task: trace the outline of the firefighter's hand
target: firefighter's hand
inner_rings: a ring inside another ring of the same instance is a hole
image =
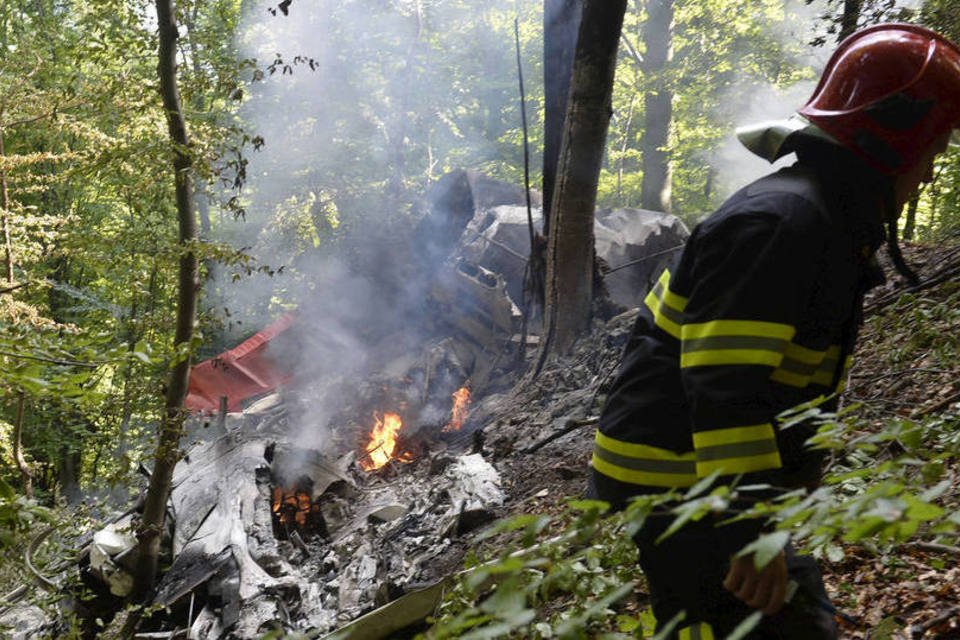
[[[784,606],[787,578],[785,554],[782,550],[759,572],[755,567],[753,554],[743,557],[734,557],[731,561],[731,565],[723,584],[724,588],[749,606],[760,611],[769,616],[777,613]]]

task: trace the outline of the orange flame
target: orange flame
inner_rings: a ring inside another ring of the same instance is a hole
[[[375,425],[370,435],[370,440],[365,449],[367,455],[358,462],[364,470],[371,471],[381,467],[394,458],[404,462],[411,462],[409,454],[394,456],[397,445],[398,434],[403,425],[399,415],[392,413],[385,413],[382,420],[374,413]]]
[[[276,486],[273,490],[273,502],[272,511],[282,524],[289,526],[295,526],[302,531],[306,527],[308,514],[319,508],[314,505],[309,493],[296,489],[285,489]]]
[[[471,400],[470,392],[467,386],[463,386],[452,394],[453,404],[450,421],[442,430],[442,432],[452,432],[459,431],[467,417]]]

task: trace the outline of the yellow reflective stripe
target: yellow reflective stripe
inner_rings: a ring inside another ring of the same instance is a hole
[[[664,269],[658,281],[643,300],[643,302],[653,315],[653,320],[656,325],[675,338],[680,340],[680,326],[683,322],[683,311],[687,305],[687,299],[682,296],[670,291],[670,269]]]
[[[693,433],[693,442],[696,449],[708,447],[747,442],[755,440],[764,440],[775,439],[775,432],[771,423],[698,432]]]
[[[628,483],[661,487],[690,487],[697,481],[695,456],[693,452],[678,453],[644,444],[624,442],[605,435],[598,430],[595,435],[595,447],[592,459],[593,467],[604,475]]]
[[[810,384],[812,376],[808,375],[794,373],[782,368],[778,368],[771,374],[770,379],[779,383],[799,388],[804,388]]]
[[[782,466],[772,423],[697,432],[693,435],[697,463],[696,468],[698,476],[702,477],[718,471],[725,475],[777,468]]]
[[[692,486],[697,482],[698,478],[695,473],[685,474],[650,472],[624,468],[605,461],[594,452],[592,462],[594,469],[606,476],[626,483],[667,488],[684,488]]]
[[[681,368],[701,366],[732,365],[761,365],[773,367],[778,367],[782,359],[782,354],[772,351],[742,349],[721,349],[723,350],[700,351],[682,354],[680,361]]]
[[[811,378],[811,382],[823,386],[828,387],[833,384],[840,352],[840,345],[834,345],[827,350],[825,358]]]
[[[652,290],[644,300],[645,304],[651,312],[653,316],[655,324],[665,332],[679,340],[681,336],[681,325],[667,316],[662,309],[662,305],[661,300],[656,296],[656,291]]]
[[[675,461],[694,461],[694,452],[679,454],[672,451],[643,444],[626,442],[609,437],[597,430],[595,434],[595,444],[600,447],[628,457]]]
[[[746,336],[775,338],[790,341],[797,331],[793,326],[779,323],[760,321],[738,320],[715,320],[704,323],[686,324],[683,328],[683,340],[719,336]]]
[[[722,475],[728,475],[775,469],[782,467],[779,451],[764,454],[700,462],[698,461],[696,467],[698,476],[704,477],[716,472]]]
[[[678,635],[679,640],[715,640],[711,625],[705,622],[701,622],[681,629],[679,630]]]
[[[796,331],[793,326],[777,323],[741,320],[717,320],[709,322],[684,325],[681,330],[682,348],[680,367],[727,365],[757,365],[779,367],[783,359],[783,354]]]
[[[799,388],[804,388],[812,383],[828,387],[832,384],[840,349],[839,345],[833,345],[824,351],[817,351],[789,342],[780,366],[771,375],[770,379],[776,382]]]
[[[819,351],[804,347],[794,342],[790,342],[787,347],[784,353],[784,357],[794,361],[809,365],[819,365],[828,351]]]
[[[688,298],[675,293],[669,287],[671,275],[668,269],[665,269],[659,278],[658,283],[662,288],[662,300],[664,304],[680,313],[684,311],[688,302]]]

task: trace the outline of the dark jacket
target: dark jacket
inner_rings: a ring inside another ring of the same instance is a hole
[[[803,447],[812,427],[779,428],[776,417],[783,411],[813,400],[828,408],[843,385],[861,317],[864,291],[883,280],[873,255],[884,238],[879,194],[856,175],[836,176],[826,169],[815,172],[801,163],[763,178],[740,190],[695,229],[678,259],[661,277],[645,300],[599,422],[593,459],[593,494],[616,503],[632,495],[691,485],[716,471],[725,476],[740,474],[780,486],[803,484],[819,473],[819,456]]]

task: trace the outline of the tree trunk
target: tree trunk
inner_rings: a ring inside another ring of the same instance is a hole
[[[25,394],[22,392],[18,394],[17,399],[13,439],[13,454],[15,462],[20,473],[24,495],[29,498],[33,498],[33,473],[23,453],[22,440],[22,435],[25,407]]]
[[[13,266],[13,251],[11,237],[9,213],[9,192],[8,187],[7,174],[5,169],[0,169],[0,220],[2,220],[2,227],[4,246],[4,270],[6,282],[11,285],[14,281]],[[0,129],[0,158],[5,157],[4,136],[2,129]]]
[[[843,7],[843,11],[840,22],[840,29],[837,40],[839,42],[856,31],[862,8],[862,4],[863,0],[844,0]]]
[[[581,15],[581,0],[544,0],[544,57],[543,61],[545,110],[544,123],[544,142],[542,179],[543,199],[543,235],[549,236],[551,208],[555,188],[557,167],[560,155],[576,45]]]
[[[673,95],[664,73],[672,58],[673,0],[650,0],[647,4],[647,19],[642,30],[646,53],[643,59],[642,70],[649,87],[644,97],[645,125],[641,143],[642,167],[641,208],[669,212],[671,208],[671,172],[668,154],[666,150],[672,117],[672,103]]]
[[[902,234],[902,239],[908,241],[913,240],[915,232],[916,220],[916,216],[918,208],[919,198],[919,194],[916,194],[908,203],[904,227]]]
[[[82,498],[80,479],[82,460],[81,452],[77,448],[71,447],[67,444],[60,447],[60,454],[57,461],[57,474],[60,494],[69,506],[79,504]]]
[[[625,162],[626,154],[629,144],[632,123],[635,109],[636,95],[631,93],[630,101],[624,126],[620,148],[620,155],[617,166],[617,199],[622,202],[623,198],[622,184],[625,171]]]
[[[545,339],[541,345],[540,364],[550,353],[567,354],[578,335],[590,327],[594,260],[594,213],[599,175],[611,112],[611,99],[618,46],[627,0],[585,0],[574,62],[570,95],[558,168],[556,188],[553,199],[553,227],[548,239],[545,326]]]
[[[145,500],[143,517],[138,533],[139,551],[134,590],[135,596],[143,597],[153,585],[156,577],[161,534],[164,524],[166,505],[173,471],[179,457],[178,447],[184,420],[183,404],[186,394],[190,365],[190,348],[197,305],[198,265],[192,246],[197,236],[195,216],[193,209],[191,175],[192,159],[188,153],[189,142],[176,79],[176,56],[177,26],[172,0],[156,0],[159,30],[158,69],[159,82],[172,145],[180,246],[178,311],[175,339],[175,363],[171,371],[166,393],[164,417],[158,439],[154,466]]]

